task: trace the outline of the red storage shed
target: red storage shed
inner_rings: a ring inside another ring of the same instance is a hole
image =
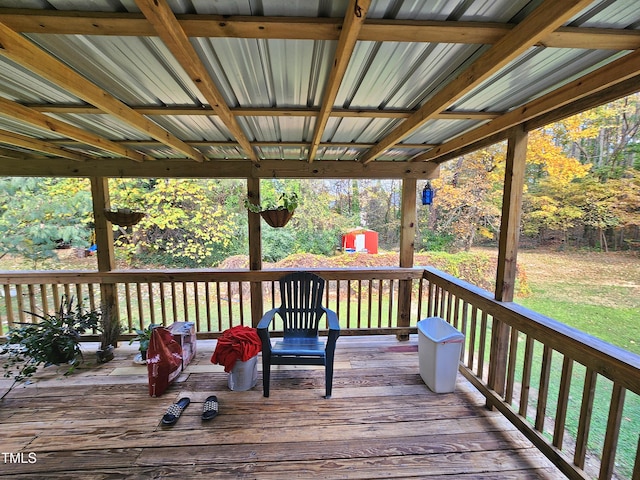
[[[342,248],[344,252],[352,252],[376,254],[378,253],[378,233],[374,231],[363,228],[356,228],[342,235]]]

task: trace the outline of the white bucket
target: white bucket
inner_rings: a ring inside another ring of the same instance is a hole
[[[258,378],[257,363],[258,357],[257,355],[244,362],[237,360],[229,375],[228,382],[229,389],[235,391],[245,391],[252,388],[257,384]]]

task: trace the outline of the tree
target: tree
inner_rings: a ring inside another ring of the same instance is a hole
[[[113,180],[114,188],[109,188],[112,192],[112,204],[134,207],[147,212],[147,216],[137,225],[129,230],[119,229],[120,236],[117,243],[131,260],[137,257],[143,260],[152,258],[166,264],[185,266],[212,266],[224,259],[234,240],[235,224],[241,211],[231,211],[225,204],[220,202],[219,191],[222,187],[221,182],[213,181],[185,179],[153,179],[151,180]]]
[[[62,245],[76,245],[84,248],[90,244],[92,212],[90,189],[87,181],[80,179],[40,178],[1,178],[0,183],[0,250],[2,254],[20,255],[32,262],[34,269],[47,260],[56,258],[55,249]]]
[[[436,193],[432,207],[428,214],[435,216],[433,224],[439,237],[452,237],[454,249],[470,250],[479,235],[484,238],[493,238],[499,227],[502,178],[504,170],[504,145],[497,145],[459,158],[457,162],[441,166],[441,177],[431,182]]]
[[[546,231],[561,231],[563,235],[563,240],[567,241],[567,233],[583,216],[583,211],[579,208],[581,188],[577,181],[589,173],[591,164],[583,165],[577,159],[566,156],[563,151],[562,147],[554,143],[553,130],[540,129],[529,133],[527,160],[530,167],[528,171],[528,192],[524,198],[524,207],[523,218],[525,234],[543,236]]]

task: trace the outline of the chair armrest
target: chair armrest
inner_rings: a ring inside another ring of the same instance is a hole
[[[275,309],[270,310],[264,314],[256,328],[259,330],[267,330],[271,323],[275,315],[279,309],[275,307]]]
[[[329,327],[329,330],[334,330],[338,331],[340,330],[340,326],[338,318],[336,312],[327,308],[323,307],[322,307],[326,314]]]

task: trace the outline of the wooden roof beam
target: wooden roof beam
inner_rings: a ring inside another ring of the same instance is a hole
[[[248,139],[227,105],[222,95],[215,85],[208,72],[174,14],[165,0],[136,0],[136,3],[147,19],[153,26],[157,34],[167,46],[177,60],[203,95],[215,113],[225,125],[244,151],[253,162],[257,163],[258,159]]]
[[[605,66],[505,114],[488,123],[455,138],[416,157],[411,161],[424,161],[435,160],[444,155],[525,122],[540,116],[585,97],[596,93],[640,74],[640,49]]]
[[[533,45],[537,43],[546,35],[556,29],[569,19],[591,3],[591,0],[568,0],[561,2],[554,0],[545,0],[519,24],[484,53],[473,63],[448,84],[441,89],[431,98],[415,113],[397,127],[364,155],[361,160],[365,164],[372,161],[386,150],[419,128],[426,122],[477,86]]]
[[[357,41],[359,33],[367,14],[371,0],[350,0],[345,16],[343,25],[336,50],[335,57],[323,97],[319,115],[316,121],[314,133],[309,152],[308,162],[313,162],[319,145],[334,104],[337,94]]]
[[[35,73],[63,88],[74,95],[112,115],[121,121],[139,130],[191,158],[200,161],[204,160],[202,154],[142,115],[136,112],[119,100],[37,46],[4,24],[0,21],[0,54],[21,65]]]
[[[337,18],[223,16],[215,15],[175,15],[188,37],[263,38],[325,40],[338,40],[341,33],[342,21]],[[156,32],[143,15],[132,13],[95,12],[19,9],[1,8],[0,14],[5,24],[16,31],[26,33],[41,33],[79,35],[142,36],[155,36]],[[512,29],[515,25],[490,22],[470,22],[370,19],[362,25],[358,41],[432,42],[474,44],[494,44]],[[594,48],[616,50],[632,50],[640,48],[640,31],[584,27],[561,27],[544,36],[537,44],[558,48]]]
[[[306,108],[238,107],[229,109],[234,116],[263,117],[316,117],[321,109],[312,107]],[[156,115],[215,116],[215,112],[210,108],[204,108],[197,106],[139,106],[131,108],[142,115]],[[411,110],[391,109],[382,110],[378,109],[335,109],[330,112],[330,117],[355,118],[407,118],[415,111]],[[54,104],[27,104],[26,106],[40,112],[63,114],[98,114],[104,113],[92,105]],[[437,118],[456,120],[482,120],[493,119],[505,112],[467,111],[443,111],[438,114]]]
[[[0,130],[0,144],[10,145],[33,151],[35,151],[58,157],[67,158],[72,160],[81,161],[87,160],[90,157],[82,155],[78,153],[66,150],[66,149],[47,142],[4,130]]]
[[[0,162],[0,176],[105,177],[148,178],[291,178],[326,179],[344,178],[397,179],[405,178],[428,179],[437,178],[439,173],[439,165],[431,162],[409,164],[405,162],[377,162],[367,165],[351,161],[324,161],[318,160],[312,163],[299,160],[263,160],[257,165],[248,160],[217,160],[202,162],[194,162],[189,159],[159,159],[153,162],[140,163],[120,158],[106,160],[98,159],[81,162],[60,158],[53,162],[50,157],[10,151],[0,148],[0,156],[29,159],[29,162]]]
[[[83,144],[92,146],[113,154],[140,162],[144,161],[146,157],[140,153],[123,146],[117,143],[94,134],[19,104],[0,97],[0,115],[5,116],[50,132],[56,135],[66,137],[77,141]]]

